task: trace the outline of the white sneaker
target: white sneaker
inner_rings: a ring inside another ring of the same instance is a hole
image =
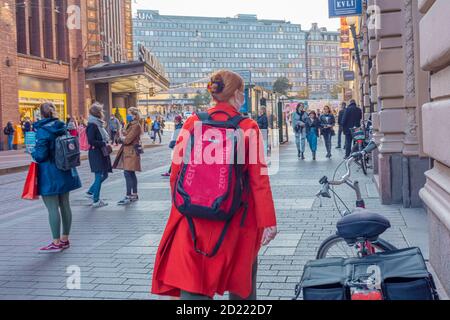
[[[96,209],[108,206],[108,203],[104,202],[103,200],[99,200],[99,201],[92,204],[92,206],[95,210]]]

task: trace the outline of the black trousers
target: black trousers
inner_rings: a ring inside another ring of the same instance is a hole
[[[342,146],[342,138],[343,130],[342,126],[339,126],[338,135],[338,145],[337,145],[340,149]]]
[[[130,196],[138,193],[138,183],[136,173],[133,171],[124,171],[124,174],[126,182],[127,196]]]
[[[345,134],[346,140],[346,147],[345,145],[346,151],[346,157],[349,157],[351,155],[353,143],[353,136],[350,132],[349,134]]]

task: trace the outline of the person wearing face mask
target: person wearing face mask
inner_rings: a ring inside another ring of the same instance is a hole
[[[133,107],[128,109],[128,112],[130,121],[123,132],[123,136],[118,140],[122,145],[116,157],[113,167],[115,169],[119,169],[124,170],[124,174],[126,183],[126,195],[124,199],[118,202],[118,204],[123,206],[128,205],[139,200],[138,191],[138,182],[136,172],[141,172],[141,155],[143,152],[141,141],[141,136],[143,133],[143,129],[141,125],[141,118],[139,110]]]
[[[229,223],[228,228],[217,255],[205,255],[198,251],[194,242],[189,221],[177,209],[176,204],[172,203],[171,213],[157,253],[153,274],[152,293],[159,295],[179,297],[184,300],[211,300],[216,294],[221,295],[229,291],[231,300],[256,300],[257,257],[261,247],[269,244],[277,235],[275,208],[269,178],[264,172],[267,167],[264,157],[260,152],[256,160],[251,162],[250,157],[244,157],[245,163],[242,167],[245,188],[241,200],[247,205],[240,208]],[[215,103],[207,112],[210,118],[215,121],[223,122],[240,116],[239,111],[245,101],[244,92],[244,80],[237,74],[230,71],[219,71],[212,76],[208,89]],[[194,218],[197,244],[206,252],[211,252],[217,242],[224,227],[224,222]],[[240,122],[239,127],[245,140],[241,146],[248,155],[252,144],[262,147],[262,139],[258,125],[253,119],[245,118]],[[172,194],[173,196],[183,164],[173,161],[170,179]],[[183,126],[182,130],[190,134],[203,114],[190,117]],[[182,136],[178,139],[175,150],[184,150],[190,141]],[[257,141],[250,141],[251,135]],[[177,156],[183,159],[183,153]],[[209,194],[205,190],[205,198]],[[208,165],[202,164],[203,168]]]
[[[294,130],[295,134],[296,144],[298,152],[298,157],[304,160],[305,158],[304,154],[305,150],[306,142],[306,124],[308,116],[305,110],[305,106],[303,103],[299,103],[295,111],[292,116],[292,126]]]
[[[307,120],[306,124],[307,140],[313,155],[313,161],[316,161],[317,145],[319,134],[319,130],[321,126],[320,122],[315,111],[311,111],[309,114],[309,118]]]

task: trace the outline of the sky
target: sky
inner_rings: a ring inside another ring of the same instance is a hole
[[[211,17],[233,17],[238,14],[256,14],[259,19],[270,19],[283,20],[302,25],[302,30],[309,30],[312,23],[317,22],[320,27],[326,27],[328,30],[335,31],[340,27],[340,23],[339,19],[328,19],[328,0],[220,0],[133,0],[133,10],[142,9],[159,10],[162,15],[208,16]]]

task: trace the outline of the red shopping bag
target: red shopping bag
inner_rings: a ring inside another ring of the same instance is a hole
[[[22,195],[22,199],[29,200],[35,200],[39,198],[38,193],[38,167],[37,163],[33,162],[32,162],[29,168],[28,174],[25,183]]]

